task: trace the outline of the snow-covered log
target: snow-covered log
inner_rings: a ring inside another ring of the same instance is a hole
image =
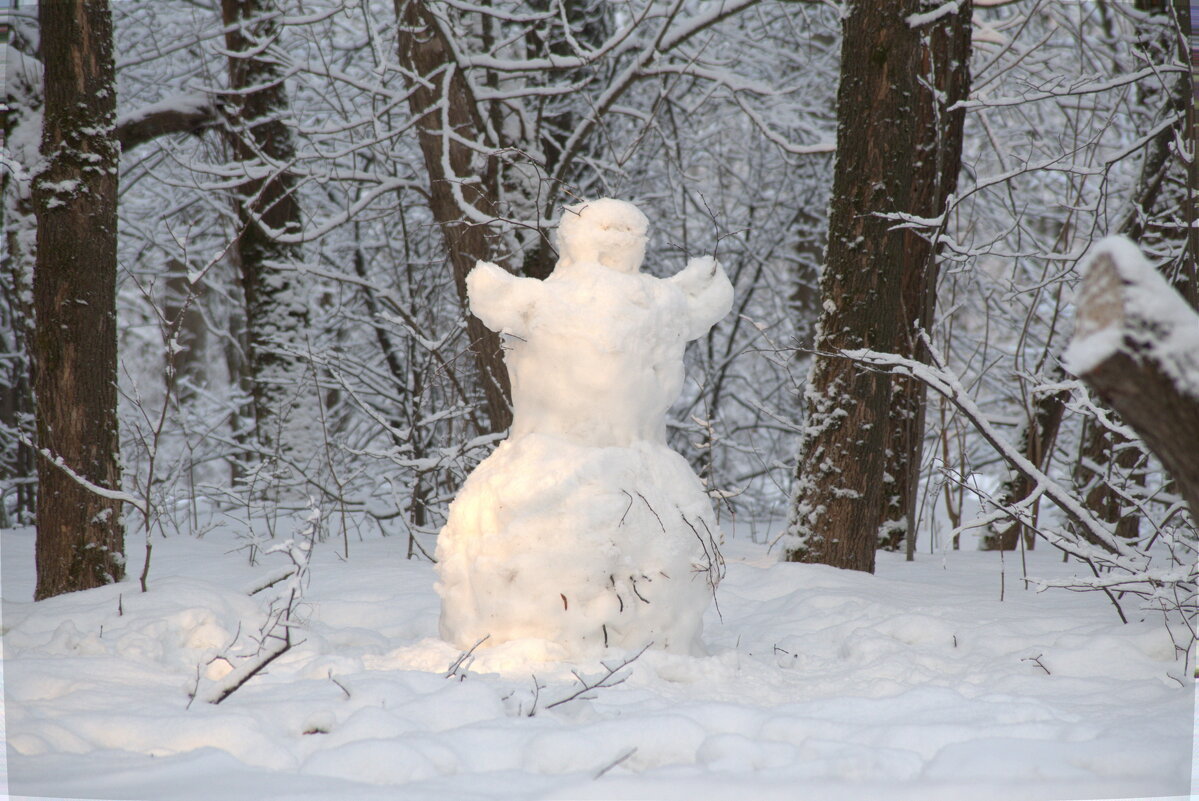
[[[1195,517],[1199,517],[1199,317],[1126,237],[1110,237],[1100,242],[1089,260],[1079,297],[1075,335],[1065,355],[1068,368],[1087,382],[1139,434],[1173,478]]]

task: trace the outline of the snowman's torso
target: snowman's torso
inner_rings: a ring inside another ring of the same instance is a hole
[[[514,418],[511,436],[514,440],[532,433],[553,434],[594,446],[628,446],[637,441],[664,442],[664,417],[682,387],[685,307],[681,292],[665,283],[641,274],[620,274],[600,267],[553,274],[545,283],[542,296],[527,317],[524,338],[507,337],[505,356],[512,382]]]

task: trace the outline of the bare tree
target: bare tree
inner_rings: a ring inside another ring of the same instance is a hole
[[[1191,73],[1183,71],[1164,79],[1141,82],[1135,91],[1144,119],[1139,125],[1157,132],[1145,145],[1135,193],[1117,231],[1153,250],[1170,252],[1171,257],[1161,265],[1170,284],[1195,308],[1199,308],[1199,274],[1193,233],[1195,184],[1187,179],[1193,170],[1193,157],[1188,159],[1176,145],[1192,131],[1186,110],[1194,105]],[[1132,540],[1139,535],[1141,513],[1124,499],[1123,485],[1144,484],[1147,456],[1139,444],[1093,416],[1085,421],[1073,474],[1074,484],[1094,514],[1116,526],[1119,535]],[[1187,52],[1181,17],[1184,12],[1161,0],[1137,0],[1135,7],[1139,13],[1133,53],[1143,63],[1163,65],[1186,60]]]
[[[908,228],[901,285],[900,329],[896,341],[898,352],[927,362],[925,333],[932,329],[936,307],[940,249],[936,243],[944,226],[947,202],[956,189],[962,154],[965,110],[959,103],[967,99],[970,87],[971,26],[972,2],[965,0],[954,10],[943,14],[934,3],[931,19],[914,20],[922,35],[916,106],[915,156],[908,213],[934,222],[931,229]],[[892,551],[905,544],[909,560],[915,549],[918,488],[923,459],[926,403],[926,389],[921,382],[908,378],[897,378],[892,388],[889,457],[884,477],[889,495],[879,529],[879,545]]]
[[[886,216],[909,210],[917,138],[915,100],[918,88],[921,31],[909,21],[919,10],[919,0],[904,0],[881,9],[867,2],[849,2],[843,18],[840,85],[837,98],[838,140],[824,272],[821,278],[822,313],[818,324],[815,356],[804,393],[806,414],[788,533],[787,559],[872,572],[884,498],[885,452],[891,442],[889,431],[891,389],[889,380],[837,355],[838,350],[857,348],[891,351],[897,348],[907,236]]]
[[[302,384],[305,370],[298,357],[309,315],[296,275],[283,269],[299,260],[299,247],[281,236],[297,237],[301,228],[300,207],[289,168],[295,154],[290,128],[282,117],[289,109],[283,72],[271,52],[279,35],[278,12],[275,0],[222,0],[221,7],[228,58],[230,123],[226,130],[230,149],[240,172],[236,195],[239,229],[235,246],[245,304],[246,346],[258,444],[267,454],[278,449],[285,458],[296,445],[292,432],[297,424],[287,422],[297,384]]]
[[[36,321],[34,344],[38,429],[37,599],[117,581],[124,575],[122,505],[111,496],[120,490],[117,394],[116,280],[118,143],[113,133],[116,107],[111,16],[107,0],[64,0],[40,3],[45,108],[41,151],[47,166],[34,180],[33,199],[37,222],[37,258],[33,284]]]
[[[398,43],[400,60],[413,76],[408,102],[416,123],[429,180],[430,208],[443,233],[458,297],[466,299],[465,277],[478,260],[495,260],[496,231],[487,224],[499,216],[496,160],[477,152],[470,144],[481,139],[485,127],[479,107],[465,73],[458,68],[451,40],[425,2],[418,0],[396,0],[395,10],[399,27]],[[467,331],[484,395],[490,431],[505,431],[511,423],[510,390],[498,334],[487,329],[477,318],[467,312]]]

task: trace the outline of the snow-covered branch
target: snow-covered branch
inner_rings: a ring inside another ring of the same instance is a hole
[[[156,103],[146,105],[131,112],[118,116],[116,123],[116,134],[123,152],[127,152],[162,135],[185,133],[198,133],[216,124],[220,118],[211,96],[191,93],[174,95]]]
[[[1061,535],[1049,537],[1051,544],[1086,560],[1100,556],[1105,560],[1131,572],[1138,571],[1141,556],[1126,543],[1116,538],[1110,527],[1096,517],[1068,490],[1052,479],[1028,459],[1019,449],[996,431],[983,412],[962,386],[956,375],[941,367],[928,365],[907,357],[865,349],[841,351],[841,355],[862,364],[882,369],[892,374],[912,376],[950,401],[971,423],[978,432],[1012,468],[1025,475],[1039,491],[1079,526],[1086,543],[1073,542]]]

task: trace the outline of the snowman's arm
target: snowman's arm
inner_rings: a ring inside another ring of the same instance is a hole
[[[683,270],[666,280],[682,291],[686,302],[687,316],[686,337],[688,341],[701,337],[716,323],[727,315],[732,307],[733,287],[722,267],[714,257],[705,256],[691,259]]]
[[[493,263],[479,261],[467,276],[466,280],[470,310],[490,329],[498,333],[506,333],[521,337],[527,336],[527,323],[529,314],[541,291],[541,282],[535,279],[515,276]]]

